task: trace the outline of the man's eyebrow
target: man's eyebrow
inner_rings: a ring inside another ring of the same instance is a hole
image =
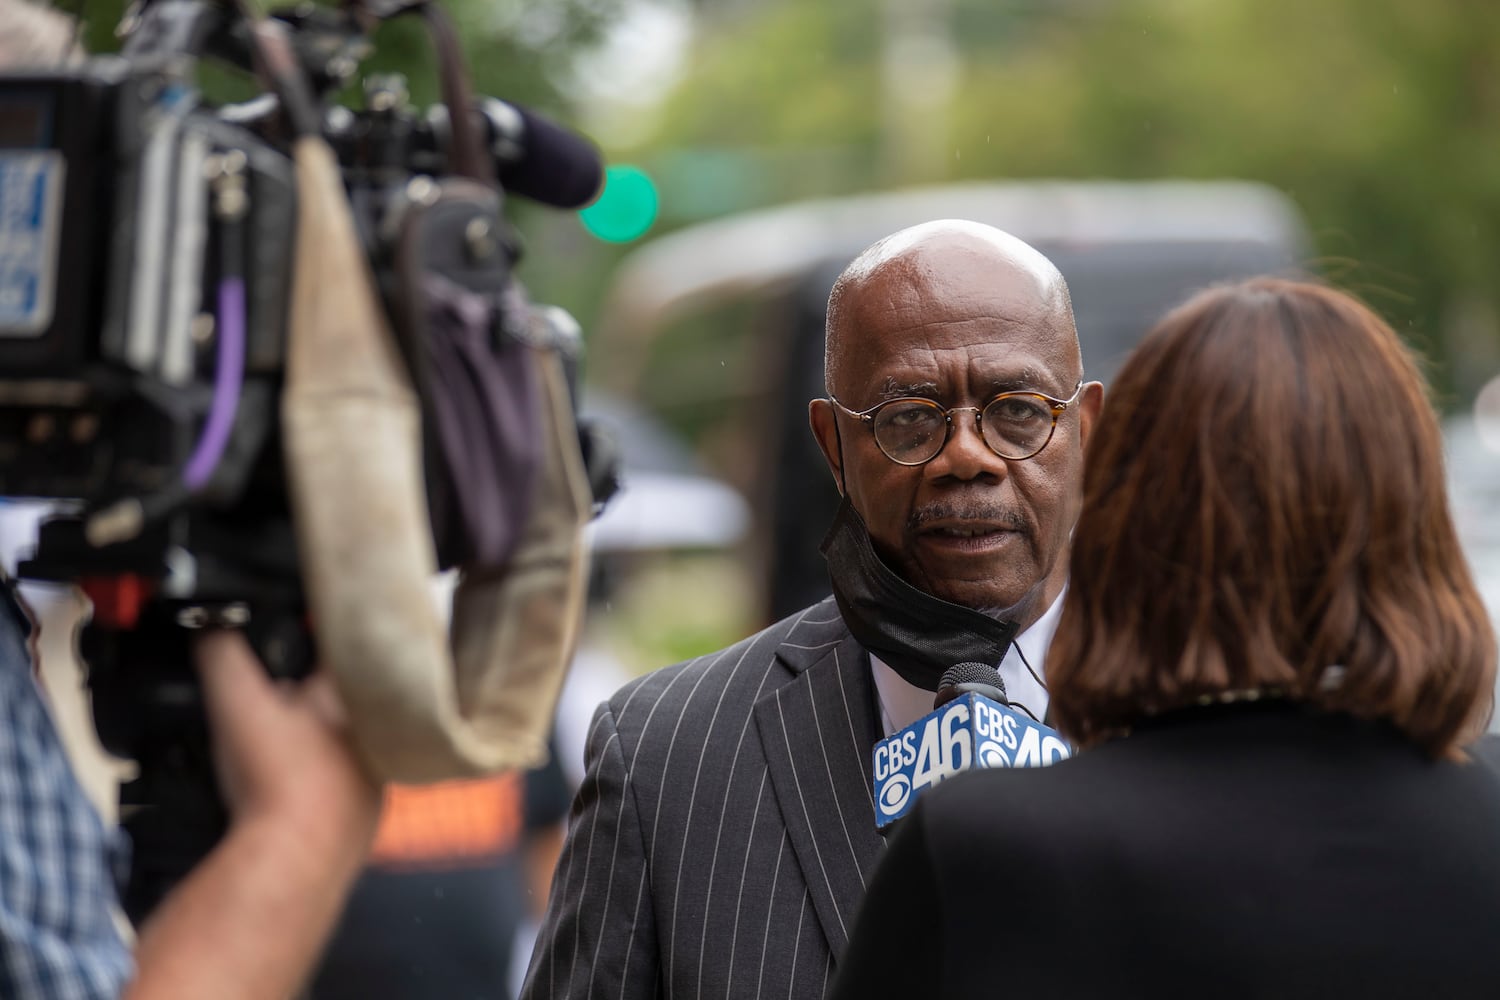
[[[989,396],[1007,392],[1023,391],[1038,392],[1049,395],[1054,392],[1047,387],[1053,380],[1040,370],[1033,368],[1026,368],[1019,372],[996,376],[990,380],[987,387]]]
[[[1036,392],[1051,395],[1055,391],[1047,387],[1054,381],[1042,370],[1030,366],[1019,371],[995,376],[986,383],[987,397],[1007,392],[1023,391]],[[904,382],[893,376],[886,379],[878,393],[879,401],[909,397],[938,399],[940,390],[938,384],[932,381]]]
[[[931,381],[913,382],[899,382],[895,377],[888,377],[879,392],[881,400],[886,400],[907,397],[921,397],[932,398],[936,397],[938,390],[937,384]]]

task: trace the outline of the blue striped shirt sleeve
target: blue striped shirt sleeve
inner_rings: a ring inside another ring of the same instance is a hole
[[[74,776],[34,678],[26,644],[28,628],[5,581],[0,578],[0,996],[8,1000],[92,1000],[118,997],[133,973],[132,957],[114,922],[115,891],[113,841]]]

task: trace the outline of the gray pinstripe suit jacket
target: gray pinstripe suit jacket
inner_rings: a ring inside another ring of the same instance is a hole
[[[884,847],[874,822],[870,751],[880,733],[867,654],[850,634],[831,598],[722,651],[652,673],[625,687],[597,711],[587,747],[588,770],[574,807],[544,926],[538,940],[522,997],[693,998],[822,997],[847,938],[869,874]]]

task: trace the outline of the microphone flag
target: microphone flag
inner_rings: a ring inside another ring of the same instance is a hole
[[[919,794],[960,772],[977,768],[1046,766],[1072,756],[1072,748],[1056,731],[978,693],[967,693],[941,706],[891,736],[876,743],[873,753],[873,780],[877,827],[883,830],[911,810]]]

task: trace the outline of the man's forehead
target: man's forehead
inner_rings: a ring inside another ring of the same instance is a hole
[[[842,338],[845,361],[856,364],[861,360],[881,366],[913,359],[920,365],[930,357],[962,352],[972,363],[986,367],[1067,366],[1076,352],[1076,339],[1066,309],[1043,302],[986,303],[971,296],[942,299],[924,297],[859,302],[846,311]]]
[[[1070,389],[1079,374],[1076,339],[1065,312],[1049,308],[1003,310],[988,309],[920,308],[888,302],[886,309],[848,309],[840,348],[843,391],[889,397],[894,386],[907,386],[913,391],[894,394],[946,396],[954,392],[980,394],[1027,389],[1053,394]]]
[[[1011,341],[989,340],[962,346],[932,349],[925,345],[913,344],[910,350],[872,351],[852,362],[848,375],[851,386],[877,391],[882,395],[939,395],[968,389],[977,393],[985,393],[1026,389],[1053,392],[1071,377],[1058,351],[1040,352],[1031,343]],[[914,390],[909,392],[895,392],[901,388]]]

